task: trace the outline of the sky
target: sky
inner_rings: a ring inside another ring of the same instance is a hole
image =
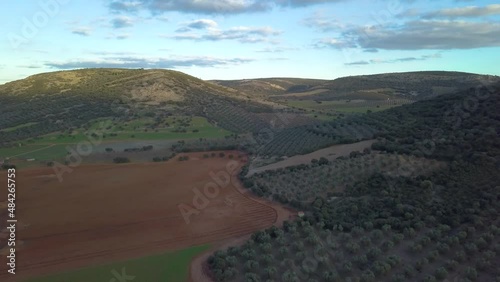
[[[44,72],[85,68],[119,67],[124,68],[155,68],[174,69],[204,79],[237,79],[267,77],[295,77],[329,79],[346,76],[378,73],[433,70],[461,71],[485,74],[500,75],[500,5],[492,1],[448,0],[246,0],[85,0],[19,0],[0,2],[0,84]]]

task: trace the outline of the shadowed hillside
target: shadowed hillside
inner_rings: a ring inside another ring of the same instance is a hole
[[[39,74],[20,80],[0,85],[0,141],[6,143],[58,131],[62,131],[75,129],[97,118],[109,117],[127,119],[147,115],[154,115],[161,112],[167,115],[193,115],[205,117],[211,122],[234,132],[251,132],[266,122],[256,114],[272,111],[276,106],[273,102],[248,97],[236,90],[209,83],[179,72],[167,70],[91,69]],[[245,120],[253,121],[245,124]]]
[[[393,73],[344,77],[333,80],[321,80],[286,78],[254,79],[247,80],[215,81],[215,83],[249,93],[266,94],[275,98],[320,100],[325,101],[343,99],[357,99],[378,100],[398,97],[402,98],[421,99],[448,93],[452,93],[458,90],[476,86],[485,80],[498,81],[498,77],[459,72],[431,71],[419,72]]]

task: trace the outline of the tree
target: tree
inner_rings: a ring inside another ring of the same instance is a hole
[[[435,274],[436,278],[440,280],[442,280],[446,278],[448,274],[448,273],[444,267],[440,267],[436,270]]]
[[[321,157],[318,162],[319,165],[325,165],[329,163],[328,159],[324,158],[326,157]]]
[[[3,165],[1,166],[3,170],[14,169],[16,169],[16,166],[12,164],[8,164],[4,163],[5,164],[1,164]]]
[[[287,270],[283,273],[282,277],[282,281],[287,282],[298,282],[300,281],[297,275],[294,271],[288,270]]]
[[[452,271],[456,269],[457,266],[458,268],[458,262],[454,260],[447,260],[445,264],[447,270]]]
[[[346,243],[346,247],[349,252],[353,254],[358,252],[360,249],[360,245],[353,241]]]
[[[380,249],[377,247],[373,247],[369,249],[367,253],[367,257],[371,260],[375,259],[376,258],[382,253]]]
[[[225,259],[228,265],[233,267],[236,266],[236,265],[238,261],[236,257],[237,256],[227,256]]]
[[[382,238],[383,236],[383,234],[381,230],[380,229],[376,229],[371,232],[372,237],[374,240],[378,240]]]
[[[259,263],[256,261],[252,260],[248,260],[244,265],[246,270],[249,271],[254,270],[258,270],[259,266]]]
[[[259,282],[261,281],[259,276],[256,274],[251,272],[247,272],[245,275],[245,281],[248,282]]]
[[[343,266],[343,271],[346,273],[350,273],[352,271],[352,267],[353,267],[351,262],[347,261],[349,262],[345,262]]]
[[[375,275],[372,271],[368,270],[364,272],[363,273],[361,277],[361,281],[366,282],[376,281],[375,280]]]
[[[333,270],[331,271],[325,271],[322,276],[323,280],[328,282],[332,282],[337,281],[339,280],[339,276],[337,272]]]
[[[370,238],[367,236],[363,236],[362,238],[361,236],[360,242],[363,247],[367,247],[371,245],[371,243],[372,243]]]
[[[388,241],[384,241],[381,246],[383,251],[386,252],[393,248],[394,246],[394,245],[393,241],[389,240]]]
[[[464,272],[465,277],[469,278],[469,279],[473,280],[477,279],[477,272],[475,268],[473,267],[467,267]]]
[[[283,246],[279,248],[279,252],[282,257],[285,258],[288,253],[288,249],[284,246]]]
[[[425,276],[425,277],[423,281],[426,282],[435,282],[438,280],[432,275],[429,275]]]
[[[266,274],[267,274],[270,279],[274,277],[276,275],[277,271],[276,267],[272,266],[265,268],[265,270],[264,270]]]
[[[377,276],[378,277],[382,276],[389,272],[391,270],[391,266],[388,264],[384,262],[376,260],[373,264],[373,270]]]

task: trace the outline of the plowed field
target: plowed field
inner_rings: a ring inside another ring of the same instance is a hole
[[[238,152],[225,152],[226,157],[202,158],[202,153],[187,154],[190,160],[184,161],[173,159],[166,163],[91,165],[77,167],[70,173],[64,173],[62,182],[55,176],[52,168],[21,170],[17,171],[17,268],[16,279],[66,271],[77,268],[169,251],[243,235],[271,226],[277,218],[276,211],[272,207],[258,202],[238,192],[236,176],[241,166],[246,160],[245,156],[238,158]],[[2,262],[0,266],[0,281],[7,279],[5,257],[2,253]],[[5,203],[7,191],[0,193],[0,201]],[[234,161],[227,158],[229,154],[235,155]],[[6,179],[5,173],[1,172],[0,179]],[[4,213],[1,223],[6,222]]]

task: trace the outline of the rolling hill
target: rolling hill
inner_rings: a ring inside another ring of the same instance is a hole
[[[122,169],[140,167],[153,176],[164,177],[151,171],[151,167],[165,165],[184,168],[186,176],[174,171],[169,179],[183,179],[192,187],[194,163],[213,171],[213,162],[226,165],[226,159],[241,160],[239,179],[248,192],[237,190],[238,195],[259,196],[266,206],[273,201],[302,212],[300,218],[286,216],[289,220],[253,234],[245,243],[215,250],[202,266],[215,281],[265,281],[271,279],[285,281],[434,281],[465,277],[470,281],[493,281],[499,277],[498,265],[500,250],[499,192],[500,174],[500,83],[496,77],[450,72],[419,72],[350,77],[330,81],[278,78],[238,81],[204,81],[178,72],[163,70],[86,69],[36,75],[0,86],[0,150],[10,150],[13,156],[33,157],[32,152],[43,153],[48,157],[37,159],[41,165],[54,165],[54,161],[70,165],[66,144],[92,140],[88,135],[99,121],[109,121],[108,139],[94,148],[95,156],[88,156],[89,165],[105,160],[108,166],[131,178],[133,174]],[[360,145],[364,147],[325,155],[294,163],[292,157],[337,144]],[[391,105],[390,109],[361,106],[359,101],[408,100],[412,101],[401,106]],[[265,163],[292,161],[248,174],[259,157]],[[123,162],[136,162],[140,154],[148,164],[110,165],[114,157],[122,157]],[[235,214],[227,197],[212,200]],[[341,103],[350,104],[356,111],[338,113]],[[165,201],[155,195],[147,203],[148,208],[154,199],[163,208]],[[314,117],[328,110],[331,115],[327,121]],[[114,182],[105,170],[97,170],[102,177]],[[225,220],[217,206],[217,218]],[[86,172],[83,166],[73,177]],[[58,181],[38,177],[36,181]],[[115,186],[123,194],[124,184]],[[81,187],[89,185],[76,178]],[[258,222],[260,215],[250,209]],[[47,195],[46,190],[34,190]]]
[[[236,132],[251,132],[266,122],[256,114],[263,112],[270,112],[283,106],[261,99],[248,97],[236,90],[206,82],[182,73],[168,70],[84,69],[80,70],[47,73],[35,75],[24,79],[0,85],[0,139],[3,144],[53,132],[75,129],[97,118],[110,118],[131,119],[146,115],[152,116],[160,112],[166,115],[180,115],[201,116],[223,128]]]
[[[246,80],[214,81],[214,83],[252,94],[266,94],[275,99],[303,99],[327,101],[346,99],[356,99],[379,100],[391,98],[408,98],[416,100],[423,99],[443,94],[456,92],[458,90],[476,86],[483,81],[499,81],[500,77],[459,72],[431,71],[421,72],[392,73],[344,77],[332,80],[322,80],[287,78],[275,78]]]
[[[104,118],[113,119],[115,125],[147,118],[154,124],[149,130],[158,131],[159,125],[171,123],[167,117],[198,117],[206,119],[212,126],[226,130],[231,133],[242,134],[252,133],[256,139],[266,138],[258,135],[263,130],[283,126],[284,130],[274,131],[274,138],[258,149],[268,155],[289,156],[336,143],[342,143],[371,137],[376,132],[379,121],[368,124],[359,122],[358,114],[384,109],[450,92],[477,86],[482,81],[490,82],[499,81],[497,77],[455,72],[417,72],[370,75],[341,78],[329,81],[325,80],[289,78],[273,78],[232,81],[204,81],[177,71],[165,70],[123,69],[83,69],[45,73],[31,76],[24,79],[0,85],[0,146],[9,147],[22,141],[52,133],[65,133],[70,135],[80,128],[90,129],[96,120]],[[329,121],[340,117],[342,121],[332,124],[333,128],[322,124],[322,117]],[[355,113],[354,117],[344,119],[344,111]],[[292,140],[289,147],[285,148],[280,143]],[[390,105],[384,104],[390,99]]]
[[[498,212],[500,195],[500,116],[497,110],[500,106],[500,83],[493,85],[486,84],[375,113],[368,113],[318,125],[281,131],[263,150],[268,154],[296,154],[301,150],[317,148],[328,138],[346,137],[350,139],[377,138],[371,147],[332,159],[325,155],[309,162],[246,175],[246,169],[240,175],[243,184],[256,195],[289,205],[303,212],[302,217],[255,233],[243,244],[218,249],[206,260],[216,281],[352,281],[496,281],[500,276],[498,265],[500,249]]]
[[[282,94],[304,91],[328,82],[328,80],[293,78],[262,78],[258,79],[228,80],[212,80],[211,82],[215,84],[236,89],[242,92],[247,93],[253,97],[256,96],[283,95]]]

